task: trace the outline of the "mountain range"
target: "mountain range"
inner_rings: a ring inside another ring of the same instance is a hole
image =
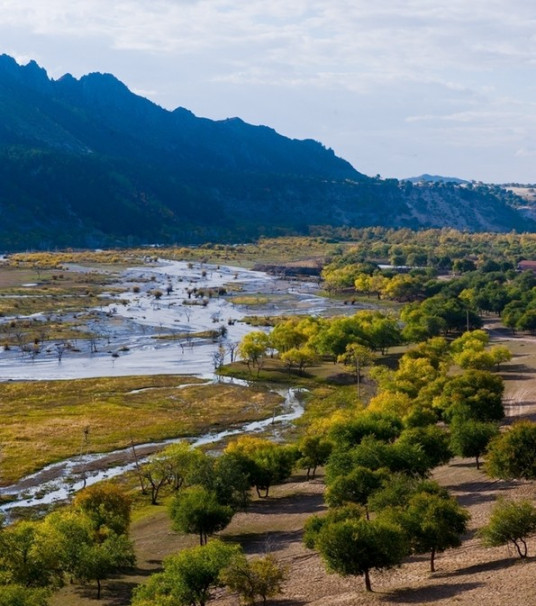
[[[171,112],[134,93],[111,74],[92,73],[77,79],[68,74],[54,81],[34,60],[23,66],[7,55],[0,55],[0,250],[41,249],[71,246],[84,247],[163,243],[237,242],[267,235],[308,233],[313,225],[356,226],[454,227],[459,229],[505,231],[536,228],[516,211],[517,197],[503,188],[452,182],[417,182],[367,177],[317,141],[286,138],[267,126],[253,126],[237,118],[216,121],[200,118],[182,107]]]

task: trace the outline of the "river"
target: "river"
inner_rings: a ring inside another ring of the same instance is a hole
[[[214,354],[220,343],[192,337],[178,341],[164,338],[172,332],[191,333],[217,329],[225,332],[223,343],[236,343],[254,327],[240,321],[247,315],[278,315],[302,313],[318,315],[342,312],[343,305],[317,295],[315,283],[280,280],[265,273],[240,268],[161,260],[156,266],[131,268],[124,272],[122,280],[125,289],[112,304],[108,300],[96,311],[87,328],[99,335],[96,352],[92,353],[88,340],[77,340],[74,350],[66,349],[60,358],[54,346],[34,356],[14,350],[0,352],[0,380],[35,380],[159,374],[186,374],[214,380]],[[33,507],[67,499],[85,485],[116,476],[135,466],[133,449],[124,449],[108,453],[79,456],[50,465],[12,485],[0,488],[0,495],[10,495],[11,501],[0,508],[6,514],[18,508]],[[188,440],[194,445],[215,443],[229,436],[260,431],[270,427],[277,433],[283,425],[291,422],[304,412],[296,389],[289,388],[284,394],[285,402],[282,414],[265,420],[200,436],[193,436]],[[220,288],[237,290],[240,297],[265,296],[258,305],[235,305],[229,296],[205,297],[206,304],[193,304],[193,289],[208,291]],[[136,452],[142,458],[171,441],[136,445]],[[164,294],[157,300],[153,293],[156,288]]]

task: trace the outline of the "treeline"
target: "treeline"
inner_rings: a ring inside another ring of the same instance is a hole
[[[412,233],[408,230],[389,231],[374,228],[362,232],[363,239],[360,243],[333,257],[323,270],[323,277],[326,289],[334,292],[343,291],[349,296],[370,296],[409,304],[401,311],[401,318],[405,325],[404,339],[411,341],[463,329],[464,323],[466,328],[478,328],[481,324],[481,316],[488,313],[500,315],[504,325],[515,330],[532,331],[536,330],[536,274],[532,271],[518,271],[517,267],[520,260],[536,258],[536,237],[532,235],[463,234],[459,232],[439,230]],[[379,260],[386,257],[393,263],[393,267],[380,267]]]

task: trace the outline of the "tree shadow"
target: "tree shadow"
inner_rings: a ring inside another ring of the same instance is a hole
[[[433,602],[450,598],[453,598],[460,593],[482,587],[484,583],[476,582],[469,583],[447,584],[441,584],[423,587],[398,589],[381,596],[380,600],[386,602],[402,604],[421,604]]]
[[[455,493],[457,501],[463,506],[467,506],[477,504],[495,501],[498,493],[511,490],[516,484],[512,482],[498,480],[494,481],[473,482],[469,482],[458,484],[448,485],[444,487],[449,491]]]
[[[324,502],[322,494],[305,494],[301,495],[291,495],[280,497],[261,499],[254,502],[248,510],[250,512],[263,515],[263,514],[272,515],[276,512],[283,515],[296,514],[311,514],[318,513],[324,510]]]
[[[273,553],[284,549],[290,545],[297,542],[301,542],[303,534],[303,529],[290,531],[268,531],[256,533],[255,532],[229,535],[225,535],[225,540],[240,543],[243,549],[246,554]]]
[[[508,378],[515,378],[518,376],[512,373],[534,374],[535,374],[536,370],[522,363],[515,364],[510,364],[501,366],[499,374],[503,375],[508,375]],[[520,378],[523,378],[522,374]]]
[[[485,572],[490,572],[504,569],[515,565],[522,560],[519,558],[508,557],[498,560],[494,560],[469,566],[462,568],[460,568],[454,571],[442,573],[435,573],[433,578],[449,578]],[[528,557],[527,560],[531,560]]]
[[[101,600],[105,600],[109,606],[126,606],[130,605],[133,591],[139,584],[139,577],[150,577],[153,573],[161,572],[162,568],[156,569],[152,569],[134,568],[121,575],[114,576],[102,581]],[[97,582],[90,582],[77,586],[74,592],[81,598],[95,600],[97,604]]]

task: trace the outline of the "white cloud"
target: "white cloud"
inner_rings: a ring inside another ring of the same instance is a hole
[[[483,178],[489,164],[490,142],[517,144],[506,152],[520,159],[528,137],[536,140],[534,65],[536,61],[536,13],[532,0],[315,0],[77,0],[0,0],[0,38],[7,44],[6,51],[22,62],[31,57],[38,59],[56,78],[62,69],[76,74],[97,70],[114,72],[136,91],[155,91],[147,94],[167,107],[189,104],[210,116],[239,114],[253,121],[273,125],[289,135],[319,138],[339,152],[339,144],[352,162],[362,161],[363,149],[371,150],[369,160],[378,166],[370,172],[386,173],[409,169],[397,162],[417,162],[433,153],[443,160],[451,147],[471,146],[475,178]],[[353,147],[346,132],[360,132]],[[529,164],[511,165],[510,170],[530,170]],[[393,151],[381,147],[391,137]],[[473,149],[482,149],[482,162]]]

